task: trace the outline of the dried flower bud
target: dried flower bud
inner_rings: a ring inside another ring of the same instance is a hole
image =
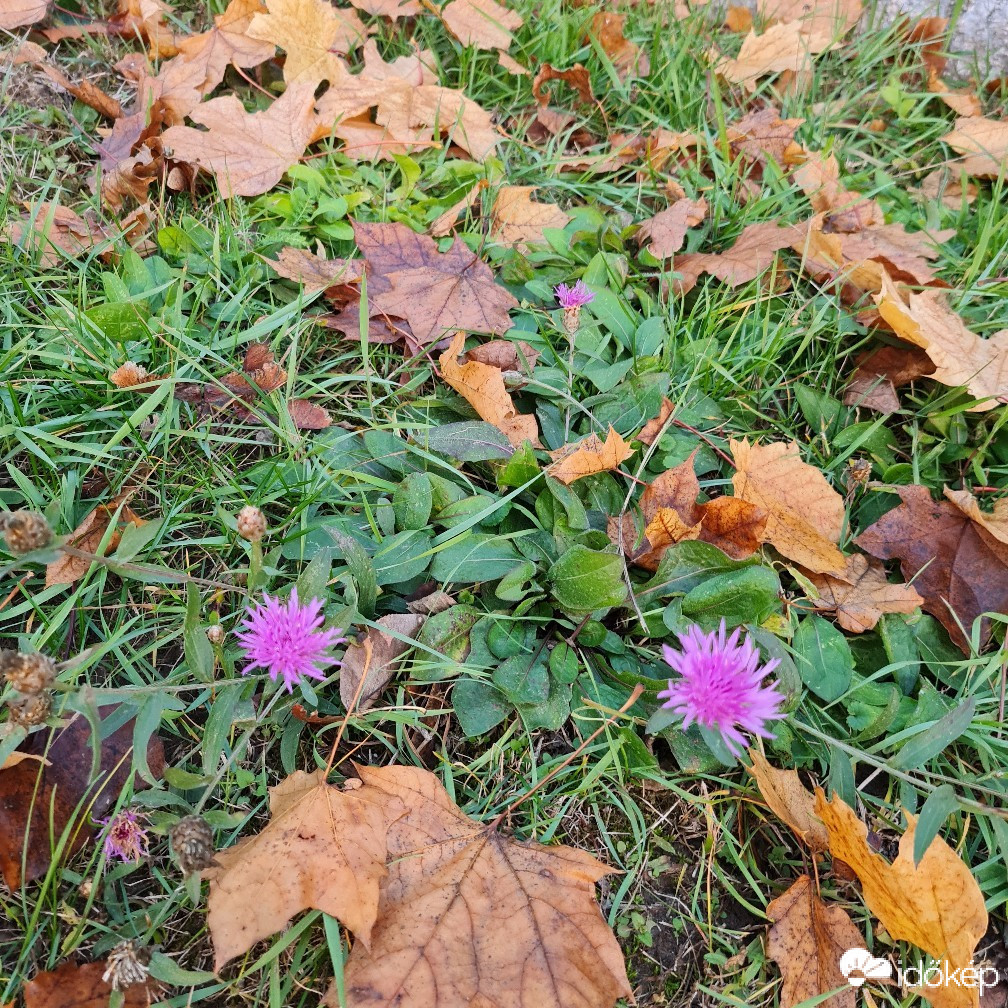
[[[44,516],[38,512],[26,510],[19,510],[0,516],[0,524],[8,550],[15,555],[23,555],[45,547],[52,541],[52,531]]]
[[[51,710],[51,695],[47,692],[26,695],[18,695],[8,700],[8,707],[10,723],[24,727],[33,727],[44,723]]]
[[[241,538],[253,543],[259,542],[266,535],[267,527],[265,516],[257,506],[247,505],[240,510],[236,517],[237,532]]]
[[[9,685],[21,694],[30,695],[39,694],[51,687],[56,677],[56,664],[52,659],[42,653],[22,653],[14,651],[6,651],[0,658],[0,667]]]
[[[223,627],[219,624],[212,624],[206,628],[207,637],[211,644],[218,647],[224,640],[224,632]]]
[[[111,950],[107,962],[107,967],[101,979],[110,984],[115,991],[123,990],[133,985],[145,983],[149,974],[149,965],[151,958],[151,950],[135,940],[127,940],[117,945]]]
[[[204,870],[216,863],[214,857],[213,830],[203,818],[197,815],[182,817],[169,833],[172,849],[184,874],[188,875]]]
[[[142,365],[132,362],[127,362],[110,374],[110,380],[117,388],[128,388],[146,382],[149,376],[147,369]]]

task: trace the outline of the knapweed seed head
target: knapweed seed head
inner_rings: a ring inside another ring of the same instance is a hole
[[[44,548],[52,541],[52,531],[45,517],[39,512],[27,510],[19,510],[0,515],[0,525],[7,548],[12,554],[23,555]]]
[[[15,690],[26,695],[38,694],[48,689],[53,683],[56,677],[57,670],[55,662],[49,657],[38,652],[25,653],[14,651],[0,652],[0,666],[7,682]]]
[[[235,636],[250,663],[243,669],[243,674],[248,674],[258,668],[266,669],[274,683],[281,677],[289,692],[305,678],[320,680],[325,679],[324,668],[338,663],[327,653],[331,648],[346,640],[337,628],[323,630],[322,602],[314,598],[306,603],[301,603],[294,587],[287,602],[264,593],[264,600],[249,612]]]
[[[579,329],[581,308],[591,302],[596,295],[579,279],[571,288],[566,284],[559,284],[554,290],[559,304],[563,309],[563,326],[568,335],[573,338]]]
[[[179,820],[170,830],[169,837],[172,849],[182,871],[187,876],[204,870],[215,864],[215,854],[213,830],[203,818],[197,815],[188,815]]]
[[[98,822],[105,827],[103,849],[107,860],[139,861],[148,854],[148,840],[146,831],[141,824],[139,813],[127,808],[121,810],[114,815]]]
[[[747,734],[768,738],[774,737],[767,729],[767,723],[782,717],[783,696],[776,690],[777,682],[765,687],[762,680],[775,669],[780,661],[774,658],[761,667],[759,653],[748,635],[740,639],[742,629],[738,628],[729,637],[723,620],[719,629],[706,634],[695,624],[679,636],[681,651],[666,645],[662,648],[665,661],[680,677],[669,680],[668,689],[657,694],[666,700],[663,706],[683,715],[683,727],[697,723],[718,733],[734,756],[740,755],[747,743]]]
[[[45,723],[51,712],[52,706],[51,694],[47,691],[24,695],[17,694],[8,700],[8,715],[10,723],[27,728],[34,727]]]
[[[110,951],[106,965],[106,969],[102,977],[103,981],[111,985],[114,991],[122,991],[134,985],[143,983],[147,980],[152,953],[151,949],[134,940],[128,940],[118,944]]]
[[[236,517],[236,529],[241,538],[253,543],[261,541],[267,531],[267,524],[263,512],[257,507],[253,505],[246,505],[238,513]]]

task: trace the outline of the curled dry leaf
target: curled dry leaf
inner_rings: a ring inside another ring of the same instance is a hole
[[[913,852],[916,818],[907,813],[908,829],[900,839],[898,856],[892,865],[872,851],[867,842],[867,828],[837,795],[829,802],[817,788],[815,809],[827,829],[831,854],[853,870],[861,883],[865,903],[893,939],[907,941],[957,970],[970,964],[976,947],[987,929],[988,917],[981,891],[969,868],[939,835],[933,839],[918,864],[914,864]]]
[[[822,821],[816,812],[814,795],[803,786],[796,771],[779,769],[771,766],[759,750],[749,749],[750,763],[749,772],[756,782],[763,799],[774,814],[786,825],[793,830],[800,840],[813,852],[822,852],[828,850],[828,835]]]
[[[850,233],[885,224],[884,215],[878,203],[846,189],[839,181],[840,169],[835,156],[831,155],[824,158],[820,153],[809,153],[802,165],[793,174],[794,179],[802,188],[816,213],[825,215],[829,230]]]
[[[897,488],[902,502],[859,535],[855,543],[869,554],[884,560],[899,559],[903,576],[914,585],[923,598],[922,608],[931,613],[944,625],[953,641],[968,655],[971,650],[968,634],[974,621],[985,612],[1008,612],[1008,544],[992,534],[986,522],[973,519],[970,501],[961,494],[945,501],[934,501],[927,487],[910,485]],[[1002,528],[1004,508],[990,517],[996,529]],[[981,643],[990,636],[989,620],[981,622]]]
[[[862,633],[874,628],[884,613],[912,613],[925,601],[913,586],[905,584],[893,584],[888,581],[884,567],[860,554],[852,554],[846,558],[846,567],[837,574],[811,574],[810,579],[819,592],[822,606],[836,611],[837,624],[852,633]]]
[[[425,615],[412,613],[394,614],[384,616],[377,620],[377,627],[368,628],[364,641],[348,646],[340,666],[340,696],[345,708],[363,711],[370,708],[374,700],[391,680],[403,655],[414,646],[416,636],[426,619]]]
[[[722,58],[715,67],[715,71],[732,83],[741,84],[752,90],[758,77],[789,71],[796,73],[803,72],[811,67],[812,57],[831,48],[833,44],[832,33],[817,30],[807,35],[802,21],[789,21],[773,25],[761,35],[751,30],[744,40],[736,58]]]
[[[549,453],[552,461],[547,470],[548,474],[567,486],[583,477],[616,469],[634,453],[610,424],[604,443],[595,433],[579,442],[565,446]]]
[[[625,15],[604,11],[593,15],[590,31],[597,39],[600,46],[612,62],[621,78],[631,73],[637,76],[646,77],[650,70],[649,58],[637,45],[626,38],[624,32]]]
[[[666,397],[662,402],[658,416],[648,421],[637,436],[637,440],[651,446],[664,429],[675,408],[673,402]]]
[[[763,538],[784,556],[812,572],[838,572],[845,568],[845,558],[836,545],[842,533],[845,513],[843,498],[830,485],[821,472],[801,459],[797,443],[750,444],[746,439],[729,443],[737,469],[732,481],[736,496],[764,510],[768,518]]]
[[[783,980],[780,995],[780,1008],[791,1008],[834,990],[843,989],[828,1001],[833,1008],[856,1008],[858,995],[839,968],[840,958],[848,949],[863,947],[866,941],[845,910],[838,906],[826,907],[808,875],[802,875],[788,890],[768,905],[767,916],[771,923],[767,938],[767,952],[780,968]]]
[[[538,427],[534,415],[519,414],[504,384],[502,373],[499,369],[475,360],[469,360],[460,365],[458,359],[464,346],[465,334],[458,331],[449,347],[440,358],[441,378],[468,401],[481,418],[494,425],[505,434],[512,445],[519,447],[526,439],[538,448]]]
[[[464,359],[478,361],[516,376],[531,376],[540,353],[525,341],[495,340],[480,345],[465,352]]]
[[[0,29],[8,31],[38,22],[46,16],[48,9],[48,0],[0,0]]]
[[[978,96],[973,92],[963,89],[953,89],[942,79],[937,72],[933,71],[929,74],[928,85],[928,91],[936,95],[960,117],[969,118],[982,117],[982,105]]]
[[[549,96],[544,86],[549,81],[558,80],[568,84],[586,104],[592,105],[596,103],[596,99],[592,91],[589,72],[580,62],[569,68],[561,70],[555,68],[548,63],[542,63],[535,75],[532,85],[533,96],[540,105],[548,104]]]
[[[520,15],[493,0],[452,0],[441,11],[442,20],[449,31],[462,45],[487,50],[507,50],[513,40],[513,32],[522,26],[523,20]]]
[[[1008,121],[993,120],[979,116],[957,119],[954,130],[943,138],[946,144],[963,157],[952,166],[968,175],[994,178],[1003,172],[1008,161]]]
[[[47,267],[55,266],[63,262],[65,257],[76,258],[87,252],[99,243],[108,241],[109,236],[97,221],[83,219],[75,211],[54,203],[40,202],[33,205],[26,205],[27,212],[23,217],[8,224],[3,231],[3,237],[12,244],[28,250],[38,249],[40,254],[40,264]]]
[[[33,64],[51,80],[86,105],[107,118],[114,119],[122,115],[121,104],[88,80],[74,82],[56,67],[42,60]]]
[[[328,411],[321,407],[304,399],[293,399],[288,402],[288,411],[292,421],[298,430],[322,430],[332,425],[332,418]]]
[[[525,250],[532,245],[542,244],[546,241],[543,232],[545,228],[563,229],[570,220],[570,216],[553,203],[534,202],[531,198],[537,187],[504,185],[500,188],[491,211],[491,235],[502,244]]]
[[[402,804],[383,795],[375,799],[364,789],[345,791],[326,783],[324,771],[296,771],[270,790],[270,821],[261,832],[215,854],[218,865],[204,872],[210,880],[208,924],[215,949],[215,970],[252,947],[256,942],[284,929],[296,913],[315,908],[343,922],[363,945],[368,945],[378,909],[380,881],[385,877],[386,835],[392,820],[403,812]]]
[[[659,260],[669,258],[682,247],[688,229],[696,226],[703,221],[707,213],[707,202],[703,199],[697,200],[679,199],[669,207],[640,224],[637,237],[642,245],[647,244],[648,251]]]
[[[747,33],[751,31],[753,27],[753,19],[752,12],[748,7],[740,6],[731,6],[726,9],[723,25],[726,29],[733,32],[742,33]]]
[[[347,1003],[375,1008],[456,1008],[507,1004],[543,1008],[610,1008],[619,997],[632,997],[619,946],[595,902],[594,885],[612,870],[584,852],[567,847],[515,842],[497,831],[464,815],[432,772],[411,767],[357,768],[372,801],[407,810],[390,824],[388,839],[389,877],[382,887],[378,918],[368,948],[356,943],[344,970]],[[334,983],[323,1003],[334,1008],[340,1000]]]
[[[108,968],[105,961],[79,965],[71,962],[63,963],[54,970],[40,972],[31,980],[26,983],[23,992],[25,1008],[108,1008],[114,992],[111,984],[102,978]],[[151,1002],[151,995],[146,984],[133,984],[122,991],[121,1008],[148,1008]]]
[[[46,874],[62,834],[69,828],[69,840],[62,850],[62,858],[70,857],[85,846],[92,835],[85,822],[103,817],[131,780],[133,725],[132,719],[101,740],[99,774],[92,780],[92,738],[90,726],[83,716],[74,714],[64,728],[31,733],[18,751],[40,759],[25,759],[0,771],[0,870],[9,889],[16,892],[23,882],[32,881]],[[147,745],[147,763],[153,777],[159,780],[164,770],[164,753],[159,737],[152,735]],[[136,774],[131,787],[138,790],[149,785]]]

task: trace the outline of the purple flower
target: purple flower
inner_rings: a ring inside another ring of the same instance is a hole
[[[559,305],[564,309],[579,308],[590,303],[595,297],[594,293],[580,279],[571,287],[563,283],[554,288]]]
[[[242,672],[248,674],[257,668],[265,668],[275,683],[280,675],[289,691],[305,677],[317,680],[325,679],[322,669],[337,663],[327,653],[329,649],[346,640],[340,629],[320,630],[324,620],[322,614],[323,602],[314,598],[306,604],[300,603],[294,587],[286,604],[264,593],[264,600],[249,612],[235,636],[250,662]]]
[[[785,698],[775,689],[777,682],[766,688],[761,682],[780,662],[774,658],[759,668],[759,653],[748,636],[739,643],[740,631],[738,627],[727,640],[724,620],[718,630],[705,635],[695,623],[683,634],[678,635],[682,650],[677,652],[667,645],[663,647],[663,655],[669,666],[681,676],[678,680],[669,680],[668,690],[657,693],[659,698],[668,698],[662,706],[684,715],[683,728],[695,722],[718,733],[732,753],[738,757],[747,742],[744,733],[772,739],[765,723],[785,716],[780,709]]]
[[[148,854],[148,840],[146,832],[139,822],[140,816],[133,810],[127,808],[104,820],[97,820],[98,824],[106,827],[103,850],[107,859],[118,859],[124,861],[138,861]]]

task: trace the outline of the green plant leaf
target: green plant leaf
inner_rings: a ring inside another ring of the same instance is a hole
[[[561,607],[571,612],[590,612],[619,605],[627,598],[627,588],[623,575],[623,560],[615,554],[593,550],[578,544],[571,547],[560,556],[549,575],[553,596]]]
[[[835,626],[818,616],[810,614],[800,622],[792,640],[792,647],[799,659],[797,663],[799,673],[806,686],[819,697],[828,702],[838,699],[850,688],[854,666],[852,653],[845,637]]]

